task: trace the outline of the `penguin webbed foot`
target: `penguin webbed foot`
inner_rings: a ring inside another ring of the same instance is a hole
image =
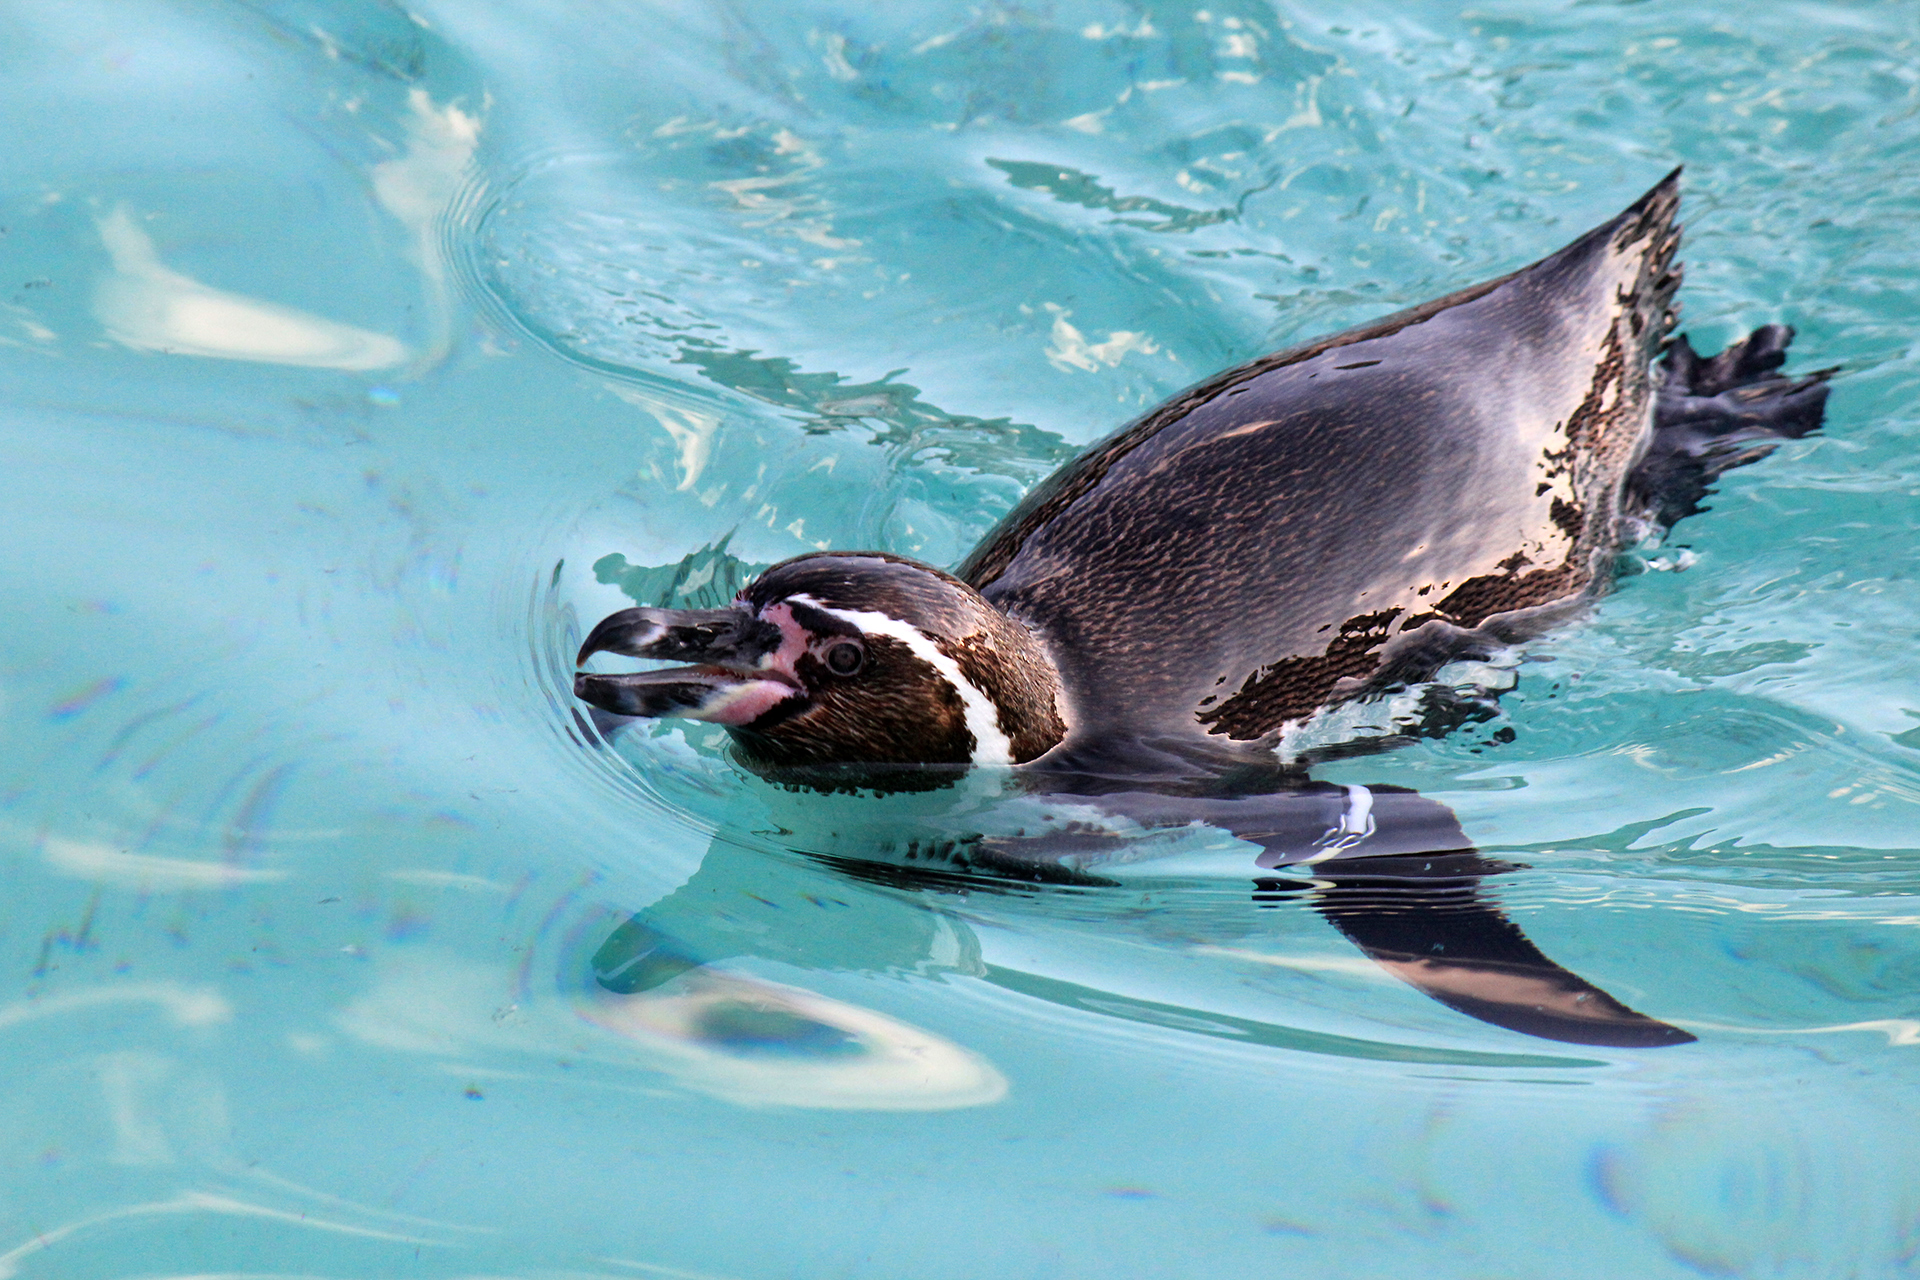
[[[1662,378],[1660,391],[1679,390],[1690,396],[1707,397],[1770,380],[1783,365],[1795,331],[1789,325],[1768,324],[1709,358],[1696,353],[1686,333],[1672,338],[1661,359]]]
[[[1684,333],[1672,339],[1661,362],[1655,402],[1654,432],[1647,453],[1628,478],[1628,489],[1648,518],[1663,528],[1704,509],[1700,504],[1714,481],[1729,470],[1759,460],[1785,440],[1804,438],[1821,427],[1834,369],[1824,369],[1796,378],[1780,373],[1795,332],[1789,326],[1770,323],[1711,357],[1699,356]]]

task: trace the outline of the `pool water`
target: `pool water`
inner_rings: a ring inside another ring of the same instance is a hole
[[[5,761],[0,761],[0,1277],[1450,1277],[1888,1277],[1920,1273],[1920,662],[1914,659],[1920,538],[1920,12],[1909,4],[1259,3],[580,4],[75,1],[0,11],[6,145],[0,200]],[[1773,319],[1796,325],[1795,368],[1839,367],[1826,431],[1727,477],[1709,511],[1633,557],[1591,617],[1533,646],[1499,720],[1448,739],[1320,769],[1331,781],[1410,785],[1451,805],[1482,849],[1528,867],[1494,882],[1503,907],[1556,960],[1699,1042],[1652,1052],[1537,1041],[1459,1016],[1375,968],[1298,898],[1254,901],[1247,846],[1204,830],[1144,843],[1098,888],[896,878],[798,853],[804,822],[889,825],[883,809],[780,793],[733,767],[715,729],[641,726],[605,749],[575,729],[568,677],[581,629],[624,603],[722,600],[751,569],[817,547],[876,547],[950,565],[1040,476],[1141,409],[1216,369],[1523,265],[1608,217],[1686,163],[1684,325],[1704,351]]]

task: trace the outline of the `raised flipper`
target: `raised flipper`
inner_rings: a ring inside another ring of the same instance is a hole
[[[1821,427],[1833,369],[1824,370],[1796,379],[1779,374],[1794,333],[1790,327],[1772,323],[1709,359],[1697,355],[1684,334],[1672,340],[1663,359],[1655,406],[1654,431],[1646,453],[1627,479],[1627,509],[1663,528],[1704,509],[1700,504],[1714,482],[1727,471],[1762,458],[1784,440],[1802,438]]]
[[[1569,1043],[1630,1048],[1650,1048],[1693,1042],[1692,1034],[1637,1012],[1548,958],[1483,894],[1482,877],[1517,868],[1466,851],[1436,856],[1367,858],[1329,863],[1316,884],[1315,909],[1375,962],[1435,1000],[1479,1020],[1536,1037]]]

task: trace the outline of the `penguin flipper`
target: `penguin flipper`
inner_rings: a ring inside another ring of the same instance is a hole
[[[1663,528],[1705,509],[1701,504],[1714,482],[1728,470],[1759,460],[1785,440],[1801,438],[1821,428],[1833,368],[1795,379],[1779,373],[1795,332],[1788,326],[1770,323],[1710,358],[1697,354],[1684,334],[1672,340],[1661,363],[1655,400],[1654,431],[1646,453],[1627,478],[1628,507]]]
[[[1245,811],[1230,815],[1216,802],[1213,820],[1263,848],[1255,863],[1263,869],[1305,864],[1314,878],[1296,883],[1312,890],[1314,908],[1373,961],[1434,1000],[1483,1022],[1548,1040],[1600,1046],[1647,1048],[1692,1042],[1691,1034],[1639,1013],[1547,957],[1481,889],[1484,877],[1521,868],[1479,855],[1447,805],[1405,788],[1344,786],[1315,782],[1285,797],[1251,797],[1238,802]],[[1257,879],[1255,901],[1269,901],[1293,880],[1292,876]]]
[[[1318,912],[1376,963],[1436,1001],[1483,1022],[1544,1039],[1577,1044],[1629,1048],[1652,1048],[1693,1042],[1694,1035],[1636,1011],[1547,957],[1481,890],[1482,877],[1516,868],[1467,851],[1435,855],[1364,858],[1330,864],[1316,877],[1314,906]]]
[[[1314,908],[1374,962],[1433,999],[1477,1020],[1544,1039],[1599,1046],[1646,1048],[1691,1042],[1693,1035],[1640,1013],[1545,956],[1481,889],[1482,878],[1520,868],[1478,854],[1449,806],[1407,788],[1309,782],[1263,794],[1194,796],[1135,790],[1075,798],[1152,828],[1177,828],[1200,822],[1262,847],[1254,866],[1269,871],[1291,865],[1309,868],[1312,877],[1262,876],[1256,879],[1255,903],[1266,906],[1290,891],[1311,893]],[[1003,859],[1099,880],[1085,872],[1070,872],[1055,859],[1076,855],[1099,865],[1098,836],[1070,834],[994,843]]]

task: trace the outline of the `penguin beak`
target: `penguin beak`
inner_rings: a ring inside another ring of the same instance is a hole
[[[796,682],[768,665],[784,644],[782,630],[739,606],[716,610],[671,610],[641,607],[615,613],[594,627],[576,658],[577,666],[601,651],[642,658],[689,662],[695,665],[634,673],[610,674],[576,672],[574,688],[576,696],[598,708],[622,716],[643,717],[677,716],[736,726],[749,724],[780,702],[801,693]]]

